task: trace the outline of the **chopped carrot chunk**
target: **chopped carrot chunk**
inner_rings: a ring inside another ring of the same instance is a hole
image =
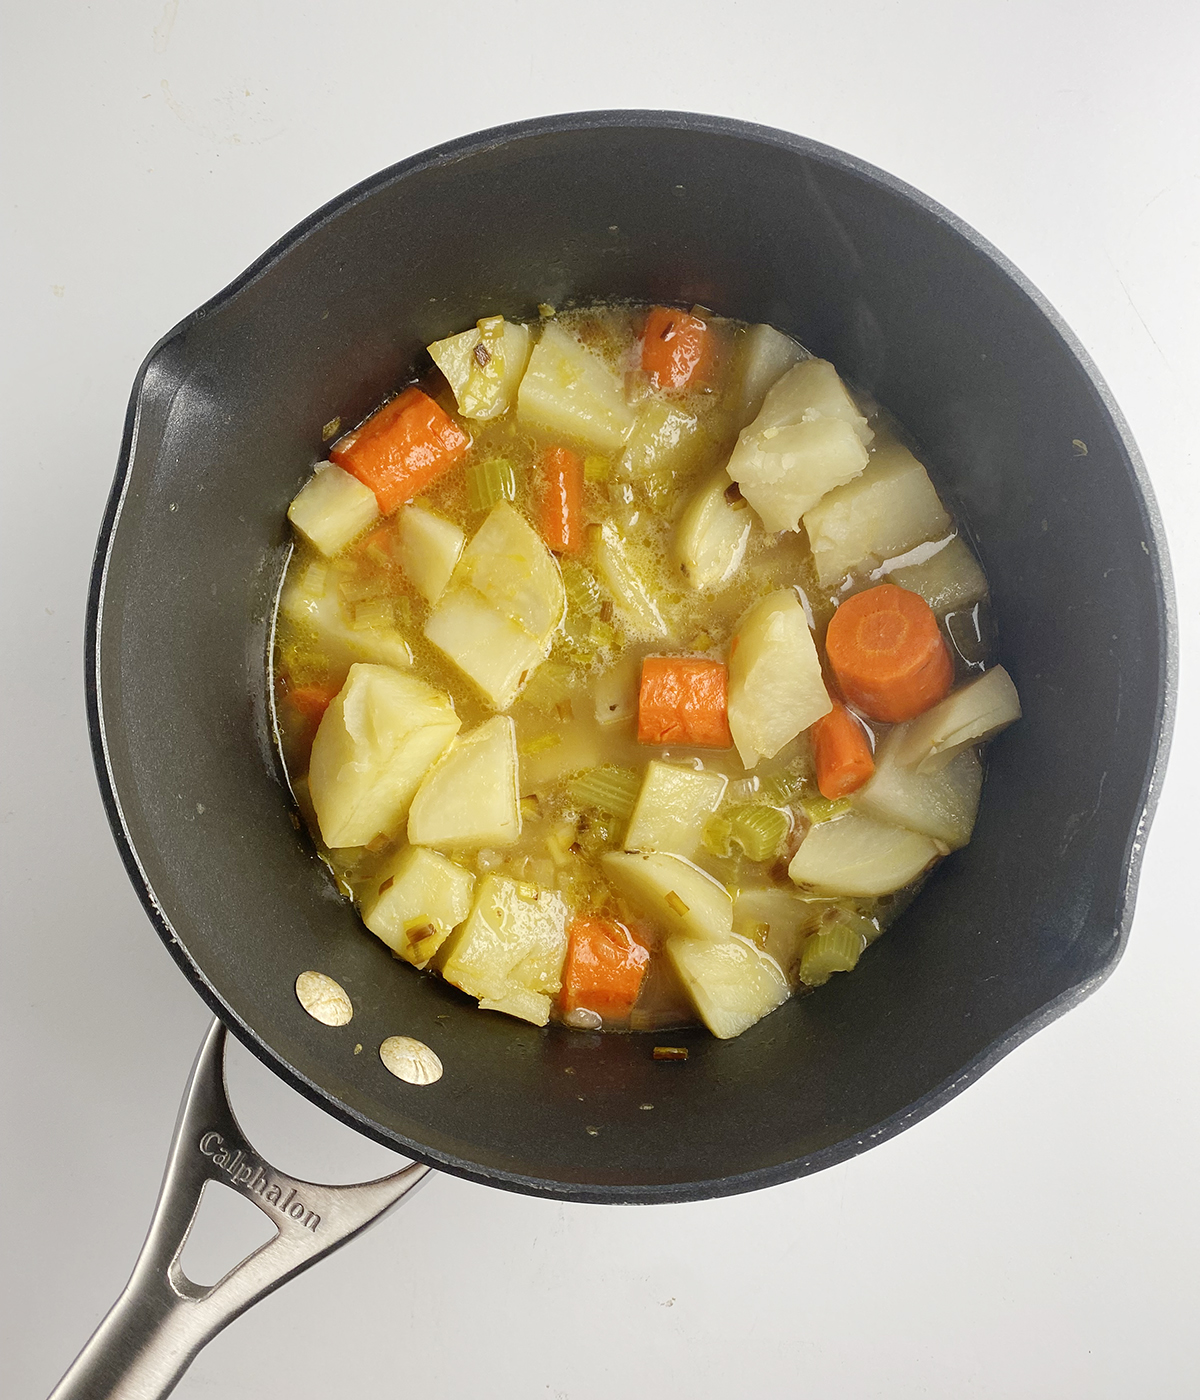
[[[680,389],[709,377],[713,367],[714,353],[713,336],[707,324],[698,317],[673,308],[656,307],[649,313],[642,341],[641,363],[654,389]]]
[[[568,948],[564,966],[560,1005],[565,1012],[585,1007],[608,1020],[618,1020],[626,1018],[637,999],[650,957],[649,950],[636,940],[626,926],[616,921],[594,916],[574,918],[568,929]]]
[[[727,716],[728,670],[724,663],[704,658],[684,657],[648,657],[643,660],[638,709],[638,740],[644,744],[730,748],[733,743]]]
[[[576,553],[582,548],[584,541],[583,501],[584,493],[584,465],[578,455],[568,449],[556,446],[547,450],[542,459],[542,473],[541,522],[543,538],[550,549],[558,553]]]
[[[809,731],[813,747],[818,788],[825,799],[836,800],[848,796],[859,788],[873,775],[875,767],[871,745],[864,727],[844,705],[834,699],[832,710],[813,724]]]
[[[413,386],[382,407],[362,425],[340,439],[330,451],[330,459],[368,486],[375,494],[381,511],[386,515],[415,496],[462,457],[470,446],[471,438],[432,398]]]
[[[844,697],[869,718],[887,722],[904,722],[917,716],[945,697],[953,682],[953,665],[934,614],[925,599],[893,584],[882,584],[846,599],[836,610],[827,630],[826,651],[829,666]]]

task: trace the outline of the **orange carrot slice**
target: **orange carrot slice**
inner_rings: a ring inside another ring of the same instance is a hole
[[[594,916],[574,918],[568,929],[568,948],[563,970],[560,1003],[563,1012],[586,1008],[610,1021],[626,1018],[637,999],[650,957],[649,950],[636,940],[626,926],[616,921]]]
[[[584,541],[583,501],[584,493],[584,468],[582,460],[573,452],[563,447],[551,447],[542,458],[541,528],[544,540],[551,550],[558,553],[576,553],[582,548]]]
[[[872,719],[888,722],[904,722],[924,712],[948,693],[953,680],[953,665],[935,616],[926,601],[917,594],[891,584],[883,584],[849,598],[839,606],[827,629],[826,652],[829,665],[845,699]]]
[[[707,378],[711,372],[714,355],[713,335],[707,324],[698,317],[673,308],[656,307],[649,313],[642,341],[641,363],[654,389],[680,389]]]
[[[381,511],[386,515],[415,496],[462,457],[470,446],[471,438],[432,398],[413,386],[382,407],[356,430],[342,437],[330,451],[330,459],[368,486],[375,494]]]
[[[873,775],[875,767],[871,745],[864,727],[843,704],[834,699],[832,711],[811,725],[809,732],[813,747],[818,788],[825,798],[835,800],[848,796],[864,784]]]
[[[704,658],[646,657],[642,666],[638,711],[638,740],[644,744],[730,748],[733,743],[727,715],[728,671],[724,663]]]

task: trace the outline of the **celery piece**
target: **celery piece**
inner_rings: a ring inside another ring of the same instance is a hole
[[[849,810],[852,804],[849,798],[829,799],[817,793],[803,796],[801,804],[806,814],[814,824],[830,820]]]
[[[560,563],[568,608],[577,613],[587,616],[593,616],[599,613],[603,600],[603,596],[599,583],[589,569],[574,560],[565,560]]]
[[[386,628],[391,629],[394,625],[394,614],[391,602],[385,598],[376,597],[354,604],[352,629],[358,631],[376,628]]]
[[[709,818],[705,824],[702,835],[702,844],[710,854],[719,858],[728,858],[733,854],[732,839],[732,823],[728,817],[721,815],[714,815]]]
[[[728,814],[731,825],[731,838],[740,845],[749,859],[756,861],[764,861],[774,858],[788,832],[790,825],[789,819],[783,811],[773,807],[757,805],[748,805],[735,808]]]
[[[512,463],[504,458],[493,458],[469,467],[465,474],[469,507],[474,510],[488,510],[502,500],[511,501],[515,499],[516,489],[516,476]]]
[[[760,780],[759,792],[764,801],[771,806],[785,806],[800,794],[804,786],[804,779],[801,775],[785,770]]]
[[[632,813],[642,782],[641,775],[634,770],[614,767],[592,768],[581,773],[568,784],[568,793],[572,801],[582,807],[593,807],[620,820],[627,820]]]
[[[562,736],[554,731],[548,731],[523,742],[519,746],[519,754],[524,757],[530,757],[546,751],[559,745],[562,741]]]
[[[800,958],[799,977],[806,986],[815,987],[825,984],[833,973],[853,970],[865,946],[865,941],[861,932],[847,923],[839,923],[814,934],[805,942]]]

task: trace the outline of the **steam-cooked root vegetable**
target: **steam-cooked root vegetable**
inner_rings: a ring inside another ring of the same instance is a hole
[[[687,857],[695,854],[706,819],[717,809],[729,781],[724,775],[652,760],[647,766],[645,777],[626,833],[624,845],[627,851],[664,851]]]
[[[602,358],[581,344],[572,334],[552,321],[545,321],[517,393],[517,418],[528,426],[578,439],[603,451],[619,449],[632,431],[635,415],[625,400],[622,382]]]
[[[783,972],[773,959],[749,942],[735,935],[719,940],[673,937],[667,942],[667,954],[684,984],[700,1017],[711,1032],[722,1039],[735,1037],[787,1000],[790,989]]]
[[[330,461],[320,465],[294,498],[288,510],[288,519],[323,555],[334,555],[379,517],[380,512],[374,491]]]
[[[540,518],[542,537],[549,549],[561,554],[577,554],[584,545],[585,522],[584,517],[585,476],[583,460],[575,453],[558,445],[545,450],[539,463],[541,479]]]
[[[463,551],[465,533],[458,525],[431,510],[414,505],[402,508],[397,514],[396,523],[399,561],[406,575],[429,604],[435,604],[444,592]]]
[[[478,1000],[482,1009],[502,1011],[541,1026],[547,1023],[554,997],[559,993],[567,942],[568,908],[559,894],[491,873],[480,881],[470,916],[446,946],[439,960],[442,977]]]
[[[742,432],[727,466],[728,474],[737,482],[743,495],[758,514],[766,531],[798,530],[801,517],[833,489],[855,479],[868,466],[868,453],[851,425],[837,418],[815,418],[801,422],[759,429],[757,420]]]
[[[626,544],[612,522],[591,528],[596,573],[609,591],[616,606],[633,635],[652,640],[663,638],[668,634],[668,629],[658,605],[641,576],[630,561]]]
[[[637,709],[640,663],[635,655],[627,655],[594,682],[593,689],[595,716],[600,725],[605,727],[630,720],[636,715]]]
[[[804,521],[821,585],[829,587],[853,570],[861,571],[949,533],[953,527],[922,464],[906,449],[896,444],[881,449],[858,479],[838,487],[805,512]]]
[[[636,1001],[650,957],[649,950],[636,940],[625,926],[613,920],[591,916],[574,919],[568,927],[568,948],[562,976],[561,1009],[566,1012],[585,1010],[604,1018],[623,1019],[628,1015]]]
[[[638,696],[638,742],[649,745],[678,745],[727,749],[733,745],[727,717],[728,669],[724,663],[701,657],[651,657],[643,659]]]
[[[877,752],[875,776],[854,796],[855,809],[867,816],[921,833],[953,850],[968,844],[974,823],[982,784],[982,767],[975,749],[964,749],[937,771],[920,773],[900,763],[899,756],[906,739],[906,726],[899,726],[888,735]]]
[[[745,768],[752,769],[761,759],[774,757],[789,741],[831,709],[817,653],[804,611],[793,589],[780,589],[768,595],[752,608],[740,624],[730,647],[728,717],[733,739]]]
[[[739,888],[734,900],[733,931],[759,947],[779,965],[790,983],[796,980],[802,948],[831,905],[776,886],[752,887]]]
[[[835,701],[832,710],[810,727],[810,734],[818,787],[824,798],[834,801],[847,797],[862,786],[874,773],[874,761],[871,740],[863,723],[841,703]]]
[[[819,894],[874,898],[895,892],[915,879],[946,849],[928,837],[851,812],[832,820],[812,826],[789,865],[789,876],[799,887]]]
[[[758,431],[806,422],[820,418],[841,420],[851,426],[864,447],[869,446],[875,435],[841,380],[832,364],[822,359],[806,358],[793,367],[770,388],[754,426]]]
[[[667,853],[628,853],[610,852],[601,859],[604,871],[615,887],[645,914],[670,933],[701,939],[719,939],[731,933],[732,926],[732,900],[727,890],[713,877],[686,859]]]
[[[1022,716],[1016,687],[1003,667],[995,666],[983,675],[965,684],[927,712],[902,728],[895,747],[895,760],[899,765],[914,769],[919,774],[933,773],[943,768],[964,748],[990,738]]]
[[[425,636],[462,670],[497,710],[506,710],[514,701],[529,677],[545,657],[545,648],[520,627],[500,614],[474,589],[450,587],[428,617],[424,629]]]
[[[512,506],[503,501],[495,506],[463,552],[453,581],[455,586],[471,586],[495,609],[541,643],[546,643],[563,618],[566,602],[561,573],[548,549],[536,532]]]
[[[372,893],[362,899],[360,907],[364,923],[401,958],[423,969],[453,930],[466,919],[471,907],[475,876],[437,852],[408,845],[376,873]]]
[[[703,383],[710,378],[714,365],[713,335],[707,323],[700,317],[670,307],[655,307],[649,313],[643,333],[641,345],[641,367],[649,377],[651,387],[657,390],[679,390],[693,383]]]
[[[309,771],[309,792],[324,842],[332,848],[365,845],[381,833],[392,834],[397,830],[424,775],[454,739],[461,723],[448,696],[425,682],[385,666],[358,663],[351,667],[345,683],[323,716],[313,743]]]
[[[329,451],[331,459],[370,488],[376,496],[381,511],[388,515],[404,502],[409,501],[460,460],[471,445],[471,438],[434,400],[417,388],[411,386],[376,412],[358,428],[340,438]]]
[[[697,492],[688,503],[676,528],[673,547],[674,556],[683,576],[692,587],[699,590],[713,588],[730,578],[744,558],[753,523],[752,512],[726,471],[722,470]]]
[[[645,401],[639,409],[631,435],[619,459],[622,470],[635,479],[641,479],[656,473],[680,471],[686,467],[693,452],[698,421],[695,415],[659,399],[652,398]]]
[[[511,844],[520,837],[521,825],[517,779],[517,753],[514,722],[508,715],[498,715],[466,734],[460,735],[423,780],[412,801],[408,821],[408,840],[414,845],[457,848],[500,847]]]
[[[935,616],[921,596],[892,584],[881,584],[843,600],[826,629],[826,660],[844,698],[871,719],[888,723],[908,722],[947,696],[953,681],[953,662]]]
[[[475,328],[433,343],[426,348],[451,386],[460,412],[467,418],[486,420],[501,416],[511,407],[530,357],[531,337],[527,326],[505,322],[502,316],[480,318]]]
[[[987,583],[979,564],[961,537],[955,536],[922,563],[889,570],[887,574],[888,581],[919,594],[939,616],[951,611],[971,606],[987,595]]]
[[[735,336],[735,357],[737,381],[737,419],[739,428],[749,424],[759,412],[768,391],[789,369],[805,356],[803,349],[788,336],[766,324],[754,324]]]
[[[295,581],[289,580],[280,600],[280,610],[285,616],[312,629],[319,649],[324,652],[333,671],[339,671],[354,662],[369,662],[402,669],[412,666],[412,653],[408,643],[393,624],[390,607],[376,608],[370,600],[365,606],[356,605],[350,610],[344,609],[340,599],[336,570],[317,560]]]

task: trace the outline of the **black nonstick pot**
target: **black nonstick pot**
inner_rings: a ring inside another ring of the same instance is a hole
[[[843,154],[778,131],[687,113],[612,112],[548,118],[471,136],[398,164],[325,206],[153,349],[136,382],[91,587],[88,672],[91,731],[99,778],[121,853],[153,923],[175,959],[225,1025],[298,1090],[362,1132],[424,1163],[495,1186],[583,1202],[678,1201],[751,1190],[817,1170],[859,1152],[931,1112],[1032,1032],[1093,990],[1117,962],[1129,926],[1139,858],[1166,751],[1174,690],[1173,631],[1165,543],[1135,447],[1094,367],[1040,295],[975,232],[902,183]],[[322,453],[323,424],[356,421],[422,362],[424,346],[492,311],[529,319],[537,306],[616,298],[702,305],[788,331],[884,404],[915,434],[934,479],[968,530],[991,581],[1003,662],[1016,680],[1026,717],[994,743],[974,841],[945,861],[915,904],[851,975],[781,1009],[730,1043],[694,1034],[686,1064],[654,1062],[649,1038],[540,1029],[479,1011],[441,981],[416,976],[363,930],[295,823],[272,739],[265,672],[272,610],[287,551],[286,505]],[[319,1025],[298,1005],[293,984],[307,968],[330,974],[351,994],[355,1019],[341,1029]],[[391,1077],[375,1052],[395,1033],[426,1041],[446,1066],[440,1082],[415,1088]]]

